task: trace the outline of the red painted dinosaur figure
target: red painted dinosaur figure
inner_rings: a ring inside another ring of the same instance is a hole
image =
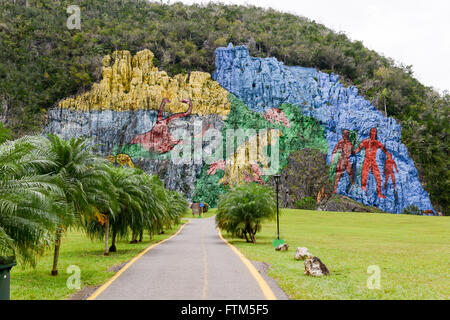
[[[183,141],[174,139],[170,133],[168,128],[168,124],[172,121],[176,119],[186,117],[190,115],[193,107],[191,101],[186,99],[180,101],[189,104],[187,112],[174,114],[164,119],[163,118],[163,111],[165,104],[172,102],[168,98],[164,98],[161,103],[157,117],[156,123],[151,130],[143,134],[138,135],[132,139],[131,144],[140,144],[147,150],[156,152],[160,154],[165,153],[173,149],[175,145],[177,145]]]

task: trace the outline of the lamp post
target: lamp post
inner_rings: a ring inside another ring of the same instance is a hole
[[[273,175],[275,181],[276,187],[276,193],[277,211],[277,240],[281,240],[279,238],[279,199],[278,201],[279,195],[278,197],[279,191],[279,185],[281,176],[278,174],[274,174],[276,175]]]

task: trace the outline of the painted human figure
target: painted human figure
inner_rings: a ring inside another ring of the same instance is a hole
[[[353,151],[353,145],[349,138],[349,130],[343,130],[342,133],[343,138],[337,143],[332,153],[331,163],[333,163],[336,152],[340,151],[341,155],[338,161],[336,169],[336,173],[334,189],[334,193],[337,193],[337,188],[340,180],[345,171],[347,172],[350,177],[351,182],[352,186],[354,182],[354,177],[350,157]]]
[[[392,155],[389,153],[387,153],[387,158],[385,161],[384,169],[385,181],[384,188],[387,189],[387,184],[390,176],[392,179],[394,191],[396,189],[394,169],[394,167],[398,174],[398,169],[395,162],[392,158]]]
[[[163,111],[165,104],[172,102],[168,98],[164,98],[161,103],[157,117],[156,123],[151,130],[146,133],[138,135],[132,139],[131,144],[140,144],[147,150],[156,152],[160,154],[165,153],[173,149],[175,145],[179,144],[183,140],[177,140],[173,138],[169,131],[168,124],[172,121],[176,119],[186,117],[190,115],[193,107],[191,101],[186,99],[180,102],[189,104],[189,108],[186,112],[174,114],[164,119],[163,118]]]
[[[379,198],[386,198],[386,196],[381,193],[381,177],[379,169],[377,164],[376,159],[377,150],[380,149],[388,155],[388,152],[384,145],[379,141],[377,139],[377,129],[373,127],[370,131],[370,138],[363,140],[354,153],[360,152],[364,148],[366,149],[364,162],[362,171],[361,184],[363,190],[366,191],[367,181],[369,172],[371,169],[377,183],[377,194]]]

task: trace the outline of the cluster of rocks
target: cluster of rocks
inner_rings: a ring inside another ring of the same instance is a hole
[[[306,247],[297,247],[294,257],[297,260],[304,260],[304,264],[305,268],[304,274],[312,276],[319,277],[330,274],[330,272],[324,263],[317,257],[312,255]],[[274,249],[277,251],[287,251],[290,246],[286,243],[282,243]]]
[[[282,243],[284,244],[281,244],[274,249],[277,251],[287,251],[289,247],[290,246],[286,243]]]

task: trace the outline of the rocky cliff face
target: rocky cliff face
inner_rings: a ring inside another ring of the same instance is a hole
[[[190,133],[195,133],[194,126],[196,122],[222,130],[223,119],[230,111],[231,106],[228,100],[228,92],[212,79],[210,74],[201,72],[193,72],[189,75],[177,75],[173,78],[153,66],[153,53],[145,49],[133,56],[127,51],[119,51],[103,57],[103,78],[100,83],[94,84],[91,90],[80,95],[61,101],[57,108],[48,111],[48,122],[45,131],[60,134],[64,137],[90,137],[100,152],[106,156],[126,153],[131,157],[135,165],[151,173],[159,175],[169,189],[181,191],[191,198],[194,191],[196,178],[200,173],[203,164],[193,160],[189,163],[175,164],[166,155],[153,152],[135,144],[130,144],[133,138],[152,129],[157,121],[158,111],[163,97],[172,100],[165,105],[162,115],[164,119],[176,113],[185,112],[189,106],[179,100],[190,99],[193,105],[192,112],[182,119],[176,119],[167,124],[169,131],[184,129]],[[204,146],[209,145],[205,141]]]
[[[368,205],[376,206],[385,211],[398,213],[411,203],[423,210],[432,209],[428,196],[418,181],[417,172],[405,146],[400,142],[401,128],[393,119],[386,117],[360,96],[355,88],[345,88],[338,80],[338,76],[326,74],[310,68],[289,67],[273,58],[252,58],[245,47],[232,47],[216,49],[216,71],[212,77],[206,73],[198,72],[170,77],[163,71],[159,71],[152,63],[153,55],[148,49],[133,55],[126,51],[115,52],[103,58],[103,79],[88,92],[62,101],[57,108],[49,111],[49,122],[45,130],[68,137],[89,136],[105,156],[124,153],[130,156],[134,164],[151,173],[159,174],[168,188],[181,191],[190,199],[215,204],[220,193],[224,192],[227,183],[246,180],[263,183],[268,177],[264,175],[264,168],[268,163],[230,162],[229,156],[210,164],[200,159],[195,144],[208,148],[211,142],[203,138],[205,130],[213,128],[224,134],[226,129],[251,128],[259,130],[276,129],[281,135],[276,139],[280,144],[280,164],[285,167],[290,152],[306,148],[315,148],[327,155],[327,162],[331,165],[330,176],[336,182],[336,192]],[[170,157],[171,152],[185,143],[189,144],[194,140],[192,148],[183,149],[194,154],[193,159],[182,164],[175,164]],[[246,154],[248,149],[259,142],[256,137],[250,137],[240,145],[236,146],[235,155]],[[175,136],[176,129],[187,129],[188,135]],[[171,101],[159,107],[165,97]],[[187,102],[182,99],[191,99],[192,110]],[[267,140],[266,147],[274,143]],[[372,136],[373,128],[378,130]]]
[[[406,147],[401,142],[401,126],[393,119],[385,116],[358,94],[356,87],[346,88],[338,81],[338,76],[333,74],[329,75],[310,68],[294,67],[287,66],[273,58],[264,59],[251,57],[245,47],[235,47],[231,45],[227,48],[216,49],[216,71],[213,76],[221,85],[239,98],[252,110],[259,112],[278,107],[284,103],[289,103],[298,107],[304,115],[316,118],[324,129],[324,134],[328,144],[328,162],[334,170],[343,172],[337,187],[337,192],[367,205],[376,206],[385,211],[399,213],[408,205],[415,205],[424,211],[432,208],[428,195],[419,182],[417,171]],[[343,129],[355,134],[354,149],[347,162],[331,161],[333,150],[343,137]],[[398,172],[393,165],[386,165],[387,155],[380,146],[384,146],[396,164]],[[359,145],[368,138],[372,148],[364,148],[355,154]],[[352,186],[345,164],[351,165],[354,176],[354,185]],[[370,141],[369,136],[372,128],[377,128],[377,138]],[[366,192],[362,187],[364,172],[367,177]],[[378,196],[377,187],[380,183],[382,188],[381,192],[386,198]],[[394,189],[392,174],[397,182]],[[381,173],[377,178],[376,166]],[[383,187],[388,176],[387,188]],[[373,149],[378,142],[378,148]]]
[[[163,98],[167,98],[173,101],[165,106],[165,111],[169,113],[176,113],[185,111],[186,107],[180,100],[190,98],[194,106],[191,114],[202,115],[217,114],[226,117],[230,110],[230,105],[227,99],[229,93],[216,82],[212,80],[210,74],[202,72],[191,72],[190,75],[180,74],[170,78],[165,71],[159,71],[153,64],[153,52],[144,49],[133,56],[127,51],[117,51],[110,55],[105,56],[102,61],[102,80],[94,85],[90,91],[75,97],[66,99],[59,103],[59,108],[80,111],[102,111],[107,110],[122,111],[145,110],[157,110]]]

